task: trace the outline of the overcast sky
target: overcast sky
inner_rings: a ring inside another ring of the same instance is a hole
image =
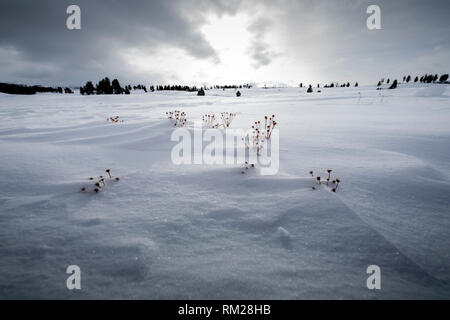
[[[168,83],[192,84],[271,83],[287,84],[356,81],[369,84],[375,83],[383,76],[399,78],[406,74],[450,73],[450,0],[383,0],[379,1],[353,0],[160,0],[101,0],[57,0],[0,0],[0,82],[77,86],[89,80],[96,82],[102,77],[118,78],[123,83],[163,84]],[[67,30],[66,25],[66,9],[72,3],[81,7],[81,30]],[[373,3],[381,7],[381,30],[368,30],[366,8]]]

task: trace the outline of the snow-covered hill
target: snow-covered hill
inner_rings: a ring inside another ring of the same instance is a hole
[[[294,88],[241,90],[243,97],[237,98],[234,91],[207,91],[207,97],[198,97],[191,93],[157,93],[126,96],[92,96],[44,94],[33,96],[0,95],[0,298],[90,298],[209,299],[414,298],[450,298],[450,89],[445,85],[410,86],[394,90],[376,90],[372,87],[322,89],[321,93],[306,94],[306,89]],[[241,166],[173,165],[170,151],[176,143],[170,140],[173,129],[164,112],[176,109],[185,111],[189,121],[199,121],[204,113],[234,112],[238,115],[230,127],[246,129],[266,115],[276,114],[280,133],[280,170],[276,176],[260,176],[256,170],[243,175]],[[99,193],[79,191],[91,176],[105,175],[106,167],[122,180],[111,182]],[[310,169],[324,176],[328,168],[342,181],[336,194],[324,186],[311,190],[317,183],[309,174]],[[382,291],[369,291],[366,286],[366,268],[371,265],[381,266]],[[68,265],[79,265],[82,273],[82,291],[69,291],[66,287]],[[106,118],[118,115],[124,122],[116,123],[106,122]]]

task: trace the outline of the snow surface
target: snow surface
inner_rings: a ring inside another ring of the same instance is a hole
[[[241,90],[243,97],[237,98],[234,91],[207,91],[207,97],[198,97],[194,94],[169,92],[123,96],[89,96],[42,94],[34,96],[0,96],[0,298],[33,298],[254,299],[393,299],[450,298],[450,102],[450,88],[442,85],[408,85],[396,90],[377,90],[373,87],[322,89],[322,93],[307,94],[299,88]],[[190,121],[199,120],[204,113],[236,112],[237,116],[231,127],[245,129],[265,115],[276,114],[280,131],[280,172],[274,176],[260,176],[256,170],[242,176],[240,166],[173,165],[170,158],[171,148],[177,143],[169,141],[173,128],[165,117],[165,111],[184,110]],[[89,185],[88,177],[102,175],[107,167],[122,179],[98,194],[80,192],[81,187]],[[314,180],[309,174],[310,169],[326,177],[325,169],[332,169],[342,182],[336,195],[324,186],[313,192]],[[369,291],[366,286],[366,268],[371,265],[381,266],[382,291]],[[68,265],[80,265],[82,290],[69,291],[66,287]],[[118,115],[125,123],[106,123],[106,118]]]

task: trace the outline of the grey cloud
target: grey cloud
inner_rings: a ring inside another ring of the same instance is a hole
[[[277,54],[269,49],[269,45],[264,39],[265,34],[271,25],[271,21],[268,19],[263,17],[255,20],[249,25],[248,30],[252,35],[253,37],[249,51],[251,57],[254,61],[253,67],[257,68],[269,65]]]
[[[314,72],[317,81],[342,81],[346,78],[358,80],[365,83],[372,83],[378,78],[389,74],[393,77],[401,76],[405,73],[421,73],[430,72],[437,73],[448,72],[450,67],[450,45],[448,17],[450,10],[450,2],[446,0],[431,0],[427,1],[415,0],[378,0],[374,2],[370,0],[347,1],[306,0],[301,1],[285,0],[266,2],[264,11],[273,23],[283,55],[283,59],[288,59],[294,68],[296,61],[309,67],[309,75]],[[372,4],[378,4],[381,8],[382,30],[372,31],[366,28],[366,8]],[[447,60],[441,55],[429,53],[437,45],[441,45],[441,52],[447,52]],[[421,64],[413,65],[410,61],[425,61],[429,62],[428,67]],[[304,79],[299,71],[298,80],[309,81],[310,79]],[[371,59],[373,63],[365,64],[366,59]],[[429,57],[421,60],[417,57]],[[346,58],[344,62],[339,62],[342,58]]]
[[[253,67],[258,68],[269,65],[277,55],[275,52],[271,51],[268,49],[268,45],[264,42],[262,41],[254,40],[250,49],[249,50],[252,59],[254,60]]]
[[[21,0],[1,0],[0,8],[0,81],[70,85],[78,85],[87,80],[97,80],[103,76],[118,77],[127,81],[142,81],[163,81],[177,78],[184,70],[175,70],[168,75],[153,73],[143,74],[123,61],[120,54],[125,50],[133,49],[149,55],[159,54],[164,55],[165,48],[179,48],[194,59],[218,62],[218,54],[200,31],[208,14],[225,15],[243,12],[254,19],[248,29],[252,36],[248,53],[257,68],[273,64],[275,58],[286,63],[308,65],[317,77],[327,81],[346,76],[370,81],[389,72],[434,72],[450,72],[450,45],[448,17],[450,2],[446,0],[376,0],[382,11],[382,31],[369,31],[365,26],[366,15],[365,8],[374,1],[366,0],[129,0],[41,0],[37,1]],[[65,28],[66,9],[69,4],[78,4],[82,11],[82,31],[70,31]],[[269,31],[277,36],[277,46],[270,42],[267,36]],[[267,79],[252,79],[259,82]],[[436,53],[432,48],[439,48]]]
[[[238,6],[238,2],[193,0],[175,0],[163,1],[159,0],[101,1],[84,0],[70,1],[64,0],[60,1],[44,0],[37,1],[11,0],[1,0],[0,5],[0,48],[12,47],[20,53],[21,59],[12,56],[9,58],[17,63],[28,61],[44,65],[51,63],[58,69],[67,70],[78,68],[75,72],[80,74],[78,82],[89,77],[99,76],[120,69],[117,52],[123,49],[134,48],[150,53],[165,47],[175,47],[198,59],[212,59],[217,62],[217,54],[199,30],[204,20],[203,14],[207,12],[224,13],[234,13]],[[66,30],[66,9],[71,3],[81,6],[82,29],[74,31]],[[24,72],[11,75],[23,79]],[[61,75],[58,80],[67,80],[67,75]],[[55,76],[48,73],[50,82]],[[2,81],[7,75],[3,72]]]

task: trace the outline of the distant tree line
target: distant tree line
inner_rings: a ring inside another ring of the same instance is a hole
[[[139,84],[140,85],[136,85],[132,87],[131,85],[126,86],[125,89],[128,89],[128,91],[135,90],[142,90],[147,93],[147,89],[145,85]]]
[[[80,87],[80,94],[85,95],[90,95],[97,94],[99,95],[104,94],[108,95],[113,94],[130,94],[130,91],[127,86],[126,88],[122,88],[118,80],[114,79],[111,83],[110,78],[106,77],[104,79],[100,80],[98,84],[94,87],[93,83],[89,80],[84,87]]]
[[[133,86],[129,84],[124,87],[122,87],[117,79],[114,79],[111,83],[110,78],[106,77],[100,80],[98,84],[94,85],[92,81],[88,81],[84,86],[80,87],[80,92],[82,95],[105,94],[129,94],[133,90],[142,90],[147,93],[149,89],[150,92],[161,91],[176,91],[197,92],[198,95],[205,95],[205,90],[220,89],[233,89],[250,88],[253,86],[249,84],[241,85],[230,85],[220,86],[218,85],[207,87],[206,86],[198,88],[197,86],[177,85],[151,85],[147,87],[142,84],[135,85]]]
[[[420,77],[420,80],[418,76],[414,79],[414,82],[418,82],[419,81],[423,83],[431,83],[435,82],[444,83],[449,79],[449,74],[444,74],[439,77],[439,80],[438,78],[438,74],[432,75],[426,75]],[[406,80],[408,83],[411,79],[411,77],[409,76],[407,76]],[[404,80],[405,82],[405,78],[404,76]]]
[[[173,85],[159,85],[153,86],[154,85],[150,86],[150,90],[151,92],[158,91],[179,91],[194,92],[198,92],[199,89],[195,86],[189,87],[191,86]]]
[[[225,85],[219,86],[221,85],[216,85],[210,88],[213,89],[220,89],[224,90],[229,89],[243,89],[241,88],[251,89],[252,87],[252,85],[250,84],[246,84],[242,85]]]
[[[438,74],[432,75],[425,74],[425,75],[420,77],[420,79],[417,75],[414,79],[410,76],[412,75],[403,76],[403,82],[401,83],[408,83],[413,81],[415,83],[419,82],[422,83],[448,83],[449,75],[450,74],[444,74],[439,77]],[[385,82],[385,78],[383,78],[378,82],[377,86],[380,87],[386,82],[386,84],[390,85],[389,89],[396,89],[398,85],[398,80],[394,80],[391,85],[391,79],[390,81],[389,77]]]
[[[352,86],[349,82],[341,84],[332,82],[331,84],[326,84],[322,87],[327,88],[336,88],[340,87],[345,88],[343,87],[348,87]],[[309,85],[308,88],[308,92],[313,92],[312,85]],[[301,83],[300,82],[299,87],[302,88],[304,87],[303,83]],[[354,85],[354,87],[358,87],[359,85],[357,81]],[[320,84],[317,84],[317,88],[321,88]]]
[[[61,93],[71,94],[74,92],[70,88],[54,87],[47,87],[36,85],[30,86],[18,84],[0,83],[0,92],[9,94],[26,95],[33,95],[37,93]]]
[[[178,91],[197,92],[201,89],[205,90],[220,89],[224,90],[229,89],[240,89],[245,88],[249,89],[253,86],[249,84],[244,84],[246,85],[216,85],[207,87],[207,86],[202,87],[198,88],[197,86],[167,85],[162,85],[150,86],[150,90],[151,92],[158,91]]]
[[[327,88],[336,88],[340,87],[342,88],[349,87],[351,86],[350,82],[345,83],[341,84],[332,82],[331,84],[326,84],[322,87]],[[308,86],[307,93],[311,93],[315,91],[313,91],[313,87],[311,84]],[[359,85],[357,81],[354,85],[354,87],[358,87]],[[303,83],[300,83],[298,87],[303,88]],[[320,84],[317,84],[317,88],[319,89],[321,88]],[[321,92],[321,90],[318,90],[318,92]]]
[[[349,87],[353,86],[349,83],[351,82],[348,82],[346,83],[341,84],[337,83],[332,83],[328,85],[327,83],[324,87],[325,88],[332,88],[336,87],[336,88],[340,87],[342,88]],[[354,85],[354,87],[358,87],[359,85],[357,81]],[[320,87],[318,84],[318,88]]]

